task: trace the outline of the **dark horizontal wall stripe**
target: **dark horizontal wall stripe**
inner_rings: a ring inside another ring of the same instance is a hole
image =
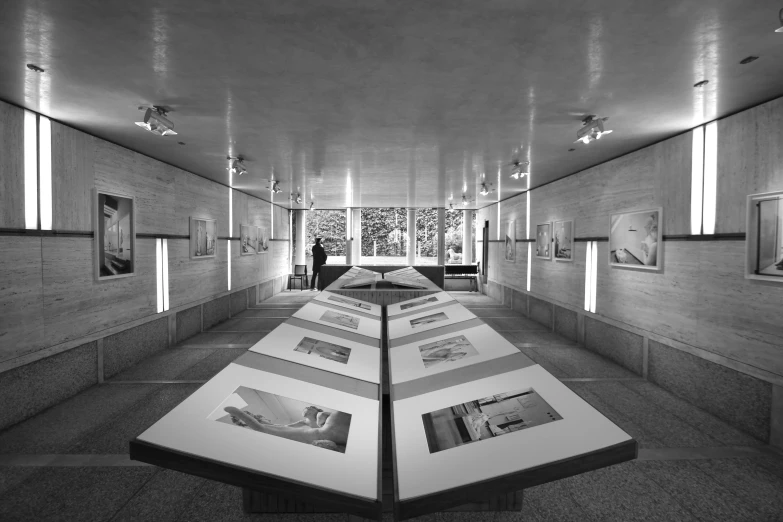
[[[747,238],[745,233],[732,233],[728,234],[697,235],[663,235],[663,240],[666,241],[743,241]]]
[[[143,233],[137,233],[136,236],[138,238],[166,239],[180,239],[189,240],[191,236],[187,235],[177,235],[165,234]]]
[[[588,237],[574,238],[575,243],[576,242],[581,242],[600,241],[607,241],[610,239],[607,237],[595,236],[597,237]]]
[[[94,233],[91,231],[50,230],[9,229],[0,229],[0,236],[22,236],[45,237],[93,237]]]
[[[289,239],[269,239],[269,241],[289,242],[291,240]]]

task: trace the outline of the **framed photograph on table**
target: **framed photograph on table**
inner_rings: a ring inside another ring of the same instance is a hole
[[[132,276],[135,272],[135,199],[131,196],[119,195],[96,190],[95,195],[94,234],[95,268],[95,279],[101,281]]]
[[[204,259],[216,257],[217,237],[217,221],[214,219],[195,217],[190,217],[190,259]]]
[[[657,208],[614,214],[610,217],[609,250],[609,265],[614,266],[655,271],[662,269],[663,251],[662,231],[660,227],[662,220],[662,207]]]
[[[505,240],[505,260],[511,262],[515,262],[516,238],[515,220],[511,220],[507,225]]]
[[[544,223],[536,225],[536,230],[535,257],[542,259],[552,259],[552,223]]]
[[[555,221],[553,225],[553,257],[555,261],[565,261],[569,262],[573,261],[573,256],[574,224],[573,220],[567,220],[565,221]]]
[[[772,281],[783,283],[783,191],[750,195],[747,197],[746,248],[746,263],[745,278]]]

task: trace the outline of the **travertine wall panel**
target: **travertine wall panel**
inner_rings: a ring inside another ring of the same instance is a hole
[[[0,102],[0,145],[2,149],[0,153],[0,228],[25,228],[24,200],[24,111],[19,108]]]
[[[95,152],[97,139],[84,133],[52,121],[52,140],[53,226],[54,230],[93,231],[93,191],[95,175],[94,168]]]
[[[191,259],[189,249],[190,241],[185,239],[169,239],[168,243],[169,259],[169,299],[171,308],[180,307],[192,302],[218,294],[227,290],[227,249],[225,240],[219,240],[217,244],[217,253],[215,258]]]
[[[46,343],[43,325],[43,293],[41,249],[42,237],[0,237],[0,361],[43,348]]]

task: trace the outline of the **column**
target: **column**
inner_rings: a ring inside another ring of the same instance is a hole
[[[306,216],[307,212],[304,210],[295,210],[296,214],[296,248],[294,258],[294,265],[306,265],[306,240],[305,236],[306,222]]]
[[[440,206],[437,210],[437,265],[445,265],[445,208]]]
[[[361,265],[361,245],[362,241],[361,224],[361,208],[351,208],[352,216],[352,252],[352,263],[355,265]]]
[[[472,230],[473,210],[463,210],[463,232],[462,255],[462,264],[467,265],[471,264],[473,244]]]
[[[417,264],[415,263],[416,249],[416,209],[407,209],[407,232],[409,240],[407,247],[407,264],[411,266]]]

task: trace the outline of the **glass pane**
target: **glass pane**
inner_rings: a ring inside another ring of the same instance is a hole
[[[360,264],[390,265],[406,265],[408,239],[407,230],[407,213],[405,209],[389,208],[361,208],[361,257]]]

